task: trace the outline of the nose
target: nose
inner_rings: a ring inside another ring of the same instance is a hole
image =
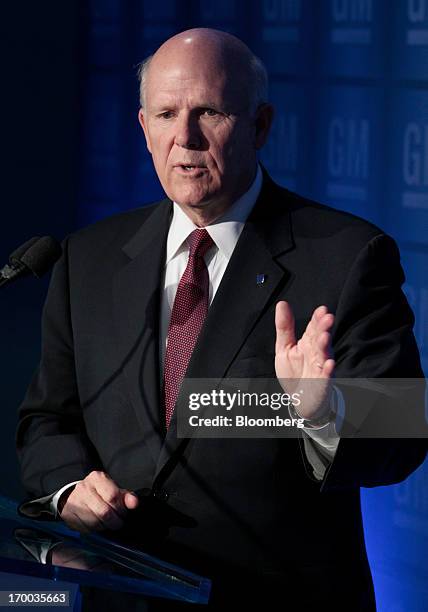
[[[177,122],[176,123],[176,127],[175,144],[183,148],[190,149],[200,149],[202,141],[202,136],[198,122],[198,118],[190,114],[192,113],[182,113]]]

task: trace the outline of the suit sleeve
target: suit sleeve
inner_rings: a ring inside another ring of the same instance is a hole
[[[336,363],[335,378],[423,378],[417,346],[413,333],[414,316],[401,289],[404,277],[397,245],[388,235],[380,234],[370,240],[360,252],[353,265],[343,288],[337,308],[335,326],[333,332],[333,346]],[[325,474],[321,487],[322,491],[393,484],[401,481],[413,472],[424,460],[427,448],[426,439],[386,438],[341,438],[335,457]],[[419,416],[423,420],[424,405],[422,397]],[[365,410],[361,401],[354,409]],[[405,404],[398,409],[407,410]]]
[[[20,408],[16,439],[18,455],[20,462],[23,485],[30,496],[38,497],[53,493],[67,483],[82,479],[91,471],[99,468],[100,462],[96,452],[86,433],[77,386],[74,358],[73,333],[70,314],[68,260],[67,240],[63,246],[63,254],[54,269],[42,317],[42,347],[40,364],[31,382],[23,402]]]

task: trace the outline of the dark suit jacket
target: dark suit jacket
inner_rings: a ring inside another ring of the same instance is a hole
[[[216,584],[226,585],[233,570],[239,577],[230,588],[238,596],[257,592],[256,581],[291,598],[294,592],[302,609],[315,609],[338,601],[348,609],[369,610],[373,604],[370,574],[366,558],[360,509],[359,486],[387,485],[402,480],[424,460],[425,445],[407,440],[341,440],[336,456],[322,483],[314,479],[298,439],[177,439],[175,419],[164,437],[159,368],[159,306],[166,241],[172,205],[167,201],[109,218],[81,231],[65,240],[64,253],[54,271],[43,316],[43,344],[41,362],[21,408],[17,439],[24,485],[33,497],[47,494],[95,469],[105,470],[121,487],[151,491],[145,513],[135,514],[134,539],[156,533],[157,552],[197,571],[219,578]],[[368,222],[307,200],[277,186],[265,175],[261,194],[245,226],[216,295],[186,372],[190,377],[274,377],[275,303],[286,298],[296,315],[296,333],[300,337],[315,307],[324,303],[337,316],[332,337],[338,377],[422,377],[413,331],[413,315],[400,288],[404,279],[394,241]],[[267,275],[262,288],[255,281],[258,272]]]

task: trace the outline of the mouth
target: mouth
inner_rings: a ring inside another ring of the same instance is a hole
[[[203,173],[207,170],[206,166],[199,165],[185,164],[177,164],[174,166],[174,170],[178,171],[180,174],[192,176],[197,176]]]

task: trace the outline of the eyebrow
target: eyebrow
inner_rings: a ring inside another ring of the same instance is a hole
[[[162,109],[172,109],[177,107],[177,103],[174,101],[163,101],[155,105],[152,105],[152,108],[157,110]],[[191,107],[191,109],[212,108],[219,108],[220,106],[218,103],[211,100],[208,100]]]

